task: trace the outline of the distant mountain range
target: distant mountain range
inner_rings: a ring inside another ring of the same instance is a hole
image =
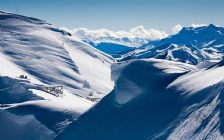
[[[45,21],[30,17],[0,11],[0,128],[0,140],[22,140],[26,139],[39,140],[123,140],[182,139],[187,140],[224,139],[224,103],[224,79],[223,75],[224,67],[224,60],[217,62],[204,62],[197,65],[193,65],[205,60],[218,60],[222,58],[224,46],[223,35],[224,31],[222,27],[217,27],[213,25],[195,28],[183,28],[178,34],[159,40],[146,39],[142,36],[138,38],[133,36],[125,37],[117,36],[89,38],[83,39],[75,37],[74,33],[61,29],[56,28]],[[141,35],[144,31],[141,27],[131,31]],[[118,62],[113,58],[101,51],[111,54],[122,62]],[[146,35],[151,35],[148,30]],[[135,46],[137,43],[142,46]]]
[[[216,27],[215,25],[211,24],[207,26],[197,27],[199,28],[187,27],[189,28],[184,27],[179,33],[160,40],[152,41],[136,49],[135,50],[124,55],[122,57],[120,60],[126,60],[144,58],[154,58],[170,60],[187,63],[192,64],[197,64],[200,62],[208,60],[221,60],[224,54],[224,28],[220,27]]]
[[[155,40],[164,38],[168,36],[165,32],[152,29],[146,30],[143,26],[140,26],[133,28],[128,31],[116,31],[118,32],[107,30],[108,29],[93,30],[89,30],[85,28],[80,28],[68,31],[73,35],[85,42],[98,49],[106,53],[111,55],[116,58],[128,52],[132,51],[138,47],[139,47],[147,43],[151,40]]]
[[[163,59],[181,62],[192,64],[197,64],[200,62],[208,60],[221,60],[224,54],[224,27],[217,27],[211,24],[207,26],[198,27],[194,28],[195,27],[184,27],[179,33],[167,37],[162,39],[152,40],[144,38],[130,38],[102,37],[96,38],[92,37],[86,38],[82,36],[82,40],[87,43],[96,48],[106,53],[111,55],[119,61],[123,61],[133,59],[148,58],[152,58]]]

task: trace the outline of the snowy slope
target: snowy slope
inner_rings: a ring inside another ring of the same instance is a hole
[[[156,58],[172,60],[181,62],[153,59],[134,60],[113,64],[115,60],[110,56],[81,41],[65,30],[58,29],[42,20],[10,13],[0,12],[0,125],[0,139],[6,140],[25,139],[43,140],[50,139],[72,139],[83,140],[87,139],[106,140],[116,140],[175,139],[200,139],[224,139],[223,113],[224,75],[224,60],[216,62],[222,58],[223,45],[223,29],[211,25],[197,28],[185,28],[178,34],[183,36],[182,39],[175,36],[163,40],[151,42],[147,46],[143,46],[139,49],[126,54],[123,60],[135,58],[148,58],[152,56]],[[41,86],[64,85],[64,92],[62,97],[57,97],[41,90]],[[85,98],[87,96],[103,98],[97,105]],[[196,66],[189,64],[197,64],[202,61],[212,59],[217,60],[202,63]],[[20,79],[19,75],[26,75],[29,79]],[[192,38],[198,38],[198,41],[192,41]]]
[[[217,27],[211,24],[212,25],[194,28],[192,27],[187,28],[183,28],[179,33],[160,40],[154,41],[150,41],[148,44],[144,45],[137,49],[122,56],[121,60],[137,59],[146,58],[154,58],[170,60],[187,63],[191,64],[195,64],[194,65],[206,60],[221,60],[224,55],[224,28],[220,27]]]
[[[85,96],[92,92],[96,92],[95,96],[99,96],[101,97],[109,92],[113,87],[113,83],[110,78],[110,65],[114,62],[113,58],[103,53],[80,41],[65,31],[55,28],[44,21],[28,17],[8,13],[0,12],[0,52],[8,58],[11,62],[19,66],[23,70],[45,84],[52,84],[61,85],[75,93],[82,94]],[[23,73],[16,72],[17,77],[18,76]]]
[[[111,71],[110,67],[115,61],[111,56],[99,51],[87,44],[74,37],[69,33],[63,30],[58,29],[49,24],[44,21],[30,17],[0,11],[0,58],[1,62],[0,67],[0,129],[0,139],[6,140],[24,139],[41,140],[52,139],[77,117],[86,111],[95,104],[84,97],[91,95],[93,97],[97,97],[101,98],[110,92],[114,85],[110,76]],[[57,97],[41,90],[41,86],[51,86],[54,85],[63,85],[63,97]],[[18,77],[23,74],[29,79],[22,79]]]
[[[136,60],[113,65],[113,77],[116,82],[114,90],[102,100],[93,108],[78,118],[61,133],[56,139],[72,139],[81,140],[85,139],[110,140],[122,140],[126,139],[131,140],[159,139],[186,140],[190,140],[195,139],[199,140],[208,139],[223,139],[223,127],[224,125],[222,121],[224,117],[223,112],[224,74],[224,61],[215,64],[208,68],[199,69],[194,66],[185,64],[162,60],[148,59],[150,60]],[[85,135],[87,131],[89,135]]]
[[[84,98],[78,97],[67,91],[64,91],[64,95],[63,98],[59,98],[47,93],[40,90],[40,87],[44,85],[29,83],[33,80],[26,80],[16,79],[8,77],[0,77],[0,121],[1,125],[0,128],[1,132],[0,134],[0,138],[4,140],[26,139],[41,140],[51,139],[64,129],[69,123],[81,114],[90,108],[94,104]]]

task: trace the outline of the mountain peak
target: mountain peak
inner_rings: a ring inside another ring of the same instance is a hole
[[[2,11],[0,11],[0,20],[4,20],[7,19],[12,20],[14,19],[24,21],[29,23],[43,25],[43,24],[47,25],[51,25],[50,24],[43,20],[38,19],[33,17],[24,16],[19,14],[13,13]],[[18,23],[16,22],[11,22],[14,23]]]
[[[193,31],[196,32],[199,30],[204,29],[202,30],[213,29],[217,29],[218,27],[213,24],[210,24],[206,26],[194,27],[183,27],[181,30],[178,34],[188,33]]]
[[[138,50],[134,53],[130,52],[129,55],[124,56],[124,57],[128,56],[130,60],[130,58],[157,58],[166,59],[170,60],[183,62],[192,64],[196,64],[202,61],[209,60],[221,60],[222,56],[223,56],[222,51],[223,53],[224,39],[224,28],[222,27],[218,27],[213,24],[210,24],[210,25],[198,27],[194,28],[195,27],[183,27],[181,31],[180,32],[176,34],[160,40],[155,41],[151,41],[147,44],[139,48],[143,50]],[[166,54],[170,54],[168,58]],[[175,46],[171,45],[169,44],[175,44]],[[126,58],[122,60],[127,60]]]
[[[176,35],[181,34],[187,34],[195,30],[194,29],[193,27],[183,27],[179,33]]]
[[[208,27],[212,28],[216,28],[217,27],[213,24],[209,24]]]

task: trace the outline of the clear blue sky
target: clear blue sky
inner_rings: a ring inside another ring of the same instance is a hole
[[[18,7],[20,15],[22,14],[42,19],[56,26],[62,26],[67,27],[71,29],[73,28],[84,27],[91,29],[96,29],[105,28],[117,31],[120,30],[128,30],[133,27],[140,25],[142,25],[146,28],[152,28],[165,31],[169,33],[171,32],[171,28],[176,25],[179,24],[183,26],[189,26],[193,23],[201,24],[203,23],[207,24],[211,23],[216,24],[223,26],[224,24],[224,7],[224,0],[0,0],[0,9],[6,11],[15,12],[17,7]]]

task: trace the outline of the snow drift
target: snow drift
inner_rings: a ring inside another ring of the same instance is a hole
[[[14,140],[15,139],[29,139],[40,140],[51,139],[57,135],[60,132],[74,119],[92,106],[92,103],[89,102],[82,98],[75,96],[64,91],[65,96],[62,98],[58,98],[52,95],[47,93],[40,90],[40,85],[31,83],[27,80],[16,79],[8,77],[0,77],[0,121],[1,125],[0,128],[1,132],[0,137],[2,139]]]
[[[113,140],[115,139],[120,140],[126,139],[130,140],[161,139],[184,139],[223,139],[223,109],[224,77],[223,73],[224,69],[223,65],[223,61],[216,64],[208,68],[199,69],[194,66],[181,63],[159,60],[149,59],[151,60],[138,60],[120,63],[113,66],[113,73],[112,77],[116,80],[115,88],[112,92],[100,101],[97,105],[87,112],[79,117],[60,134],[56,139],[69,139],[84,140],[82,139]]]
[[[20,139],[32,139],[36,140],[55,139],[70,139],[83,140],[88,139],[105,140],[122,140],[126,139],[131,140],[156,139],[223,139],[224,131],[223,117],[224,83],[224,60],[217,62],[208,62],[195,66],[178,62],[163,60],[150,59],[146,60],[135,60],[112,64],[116,61],[111,57],[102,52],[97,50],[76,38],[71,33],[56,28],[44,21],[30,17],[23,16],[11,13],[0,12],[0,56],[1,60],[0,69],[0,138],[9,140]],[[222,54],[216,51],[222,51],[223,45],[222,37],[224,31],[211,25],[194,29],[184,29],[178,34],[182,34],[184,40],[191,43],[190,45],[180,44],[181,40],[177,38],[175,44],[168,42],[167,45],[162,44],[158,44],[159,49],[151,48],[151,53],[155,53],[156,58],[166,58],[167,55],[172,60],[195,64],[203,60],[196,57],[206,56],[205,53],[197,53],[206,48],[210,58],[217,56],[217,60],[221,59]],[[41,90],[41,86],[48,86],[51,85],[61,85],[65,87],[63,96],[59,98]],[[189,34],[195,36],[195,30],[205,35],[198,38],[198,44],[202,44],[203,48],[195,47],[189,38]],[[100,98],[104,97],[100,102],[93,107],[94,103],[86,99],[86,95]],[[139,53],[147,56],[147,47],[136,51]],[[22,79],[18,77],[23,74],[29,79]],[[179,52],[183,52],[184,57],[178,55]],[[127,57],[132,57],[133,53],[132,51]],[[205,36],[213,34],[212,38]],[[115,87],[112,81],[115,80]],[[214,38],[221,37],[213,41]],[[166,55],[161,55],[165,52]]]

